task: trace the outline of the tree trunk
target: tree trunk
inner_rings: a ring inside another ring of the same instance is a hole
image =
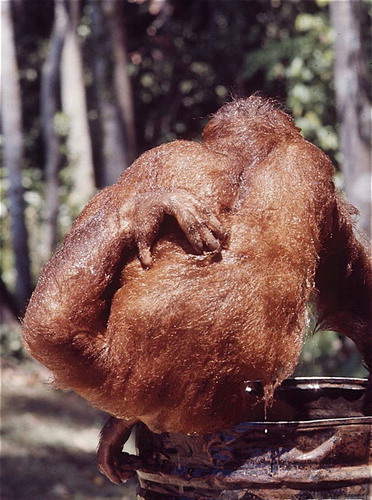
[[[331,22],[335,31],[335,83],[337,107],[340,123],[340,140],[343,157],[343,166],[345,190],[349,199],[360,211],[359,227],[371,236],[371,112],[371,104],[367,92],[368,86],[367,63],[363,53],[361,41],[361,28],[362,4],[360,0],[330,1],[330,12]]]
[[[137,156],[134,113],[133,98],[132,90],[127,68],[128,64],[126,34],[123,19],[123,14],[121,8],[122,4],[121,0],[107,0],[102,4],[108,19],[109,32],[111,33],[114,62],[114,81],[115,91],[122,121],[124,126],[127,152],[127,160],[130,164]]]
[[[94,51],[93,69],[94,75],[94,84],[99,122],[99,134],[96,140],[100,142],[100,149],[102,167],[100,171],[99,181],[100,187],[113,184],[124,170],[129,166],[130,161],[127,146],[125,124],[117,97],[116,86],[113,82],[114,76],[111,71],[115,66],[111,28],[107,18],[114,15],[114,10],[106,14],[106,2],[98,2],[94,0],[89,1],[91,17],[92,38]]]
[[[55,127],[55,116],[59,109],[59,72],[63,45],[67,27],[67,18],[65,10],[61,1],[57,0],[55,3],[54,22],[47,57],[42,69],[41,84],[41,127],[45,151],[45,180],[46,186],[45,229],[43,243],[43,261],[47,260],[57,245],[57,222],[59,206],[59,169],[62,161],[60,140]]]
[[[4,165],[7,171],[9,180],[9,189],[8,193],[10,205],[11,230],[14,253],[16,275],[15,284],[15,294],[19,311],[23,312],[28,300],[32,288],[28,247],[28,236],[25,219],[24,191],[22,181],[23,144],[22,125],[22,117],[21,94],[18,73],[11,12],[11,3],[4,0],[1,4],[2,24],[2,68],[4,77],[2,81],[2,122],[4,145],[3,149],[4,159]]]
[[[71,165],[72,188],[69,198],[69,203],[80,211],[94,193],[95,187],[91,140],[88,123],[83,64],[77,30],[80,16],[80,0],[74,0],[65,4],[65,8],[69,10],[65,14],[68,20],[66,36],[62,52],[61,71],[61,87],[62,109],[68,119],[69,127],[67,141],[68,158]]]

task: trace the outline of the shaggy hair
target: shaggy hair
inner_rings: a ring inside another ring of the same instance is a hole
[[[66,237],[61,248],[44,268],[25,315],[23,326],[24,343],[32,355],[52,371],[59,386],[70,387],[94,405],[127,422],[142,421],[152,430],[191,433],[211,432],[248,417],[256,401],[245,396],[246,381],[260,379],[268,402],[275,387],[292,374],[300,354],[307,317],[307,303],[312,302],[318,311],[319,325],[347,335],[354,340],[368,367],[372,369],[371,312],[371,265],[364,248],[354,235],[351,215],[355,210],[341,199],[332,182],[333,168],[329,158],[316,147],[303,139],[290,117],[269,100],[253,96],[225,104],[211,119],[204,129],[201,142],[175,141],[145,152],[120,178],[117,184],[102,191],[88,204]],[[224,240],[218,220],[228,235]]]

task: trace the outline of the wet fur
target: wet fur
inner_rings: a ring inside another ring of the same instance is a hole
[[[227,103],[211,119],[204,130],[201,142],[175,141],[144,153],[120,178],[117,184],[102,191],[89,203],[67,236],[63,246],[45,267],[24,318],[24,341],[31,354],[53,371],[59,385],[72,388],[96,406],[123,420],[144,422],[154,431],[192,432],[207,433],[253,415],[256,400],[248,401],[244,394],[246,380],[262,380],[268,400],[275,387],[292,374],[300,354],[309,301],[316,305],[319,325],[350,336],[356,343],[368,367],[372,369],[371,312],[371,265],[364,248],[354,235],[351,214],[354,210],[337,194],[332,180],[333,168],[327,156],[302,138],[289,116],[270,101],[256,96]],[[131,208],[137,199],[151,200],[160,193],[171,193],[179,190],[197,197],[221,222],[229,236],[220,252],[197,254],[173,218],[167,215],[160,227],[154,226],[160,233],[153,246],[153,265],[144,270],[136,251],[137,240],[146,236],[146,227]]]

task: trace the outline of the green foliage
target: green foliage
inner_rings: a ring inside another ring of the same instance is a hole
[[[257,43],[257,38],[252,42],[252,33],[259,34],[255,27],[255,13],[261,8],[259,3],[238,0],[233,2],[201,2],[197,0],[192,0],[187,3],[181,2],[171,2],[173,11],[172,15],[160,22],[158,18],[150,16],[144,5],[139,9],[128,3],[124,5],[126,19],[133,86],[137,116],[146,116],[146,123],[138,122],[138,133],[141,150],[179,136],[188,138],[198,136],[203,124],[202,119],[218,108],[226,99],[230,92],[235,92],[246,44]]]
[[[307,139],[315,143],[333,158],[337,158],[338,148],[338,141],[335,126],[335,114],[333,80],[333,65],[334,61],[333,42],[333,35],[327,15],[323,11],[311,12],[299,12],[292,6],[293,23],[289,23],[288,17],[276,16],[268,25],[266,39],[260,48],[248,54],[245,60],[243,78],[250,79],[262,71],[265,76],[265,86],[269,93],[271,89],[278,80],[282,81],[286,90],[286,102],[303,134]],[[279,11],[288,13],[289,5],[284,2]],[[279,22],[279,26],[273,26],[274,21]]]
[[[9,198],[7,197],[8,183],[5,170],[4,168],[0,168],[0,225],[1,229],[0,234],[0,268],[4,282],[14,285],[15,278],[14,261],[11,238],[10,228],[9,205]]]
[[[295,374],[297,376],[344,376],[367,377],[367,370],[361,365],[361,358],[353,342],[346,337],[342,336],[330,331],[322,331],[313,335],[309,335],[303,348],[300,361]]]

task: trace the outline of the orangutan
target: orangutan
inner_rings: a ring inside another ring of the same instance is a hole
[[[350,336],[356,344],[368,368],[372,370],[371,307],[372,272],[366,250],[353,233],[352,216],[355,211],[335,190],[331,160],[316,147],[303,139],[290,117],[271,101],[255,95],[245,99],[237,99],[223,106],[207,123],[200,142],[175,140],[144,153],[124,172],[116,184],[98,193],[80,214],[61,247],[44,268],[23,320],[24,342],[30,353],[53,372],[57,386],[70,388],[113,416],[103,430],[98,455],[99,468],[115,483],[130,476],[118,473],[118,456],[134,422],[142,421],[154,432],[208,433],[250,417],[257,401],[245,394],[246,381],[259,380],[263,384],[265,401],[270,403],[275,387],[292,374],[300,355],[309,302],[316,306],[319,326]]]

